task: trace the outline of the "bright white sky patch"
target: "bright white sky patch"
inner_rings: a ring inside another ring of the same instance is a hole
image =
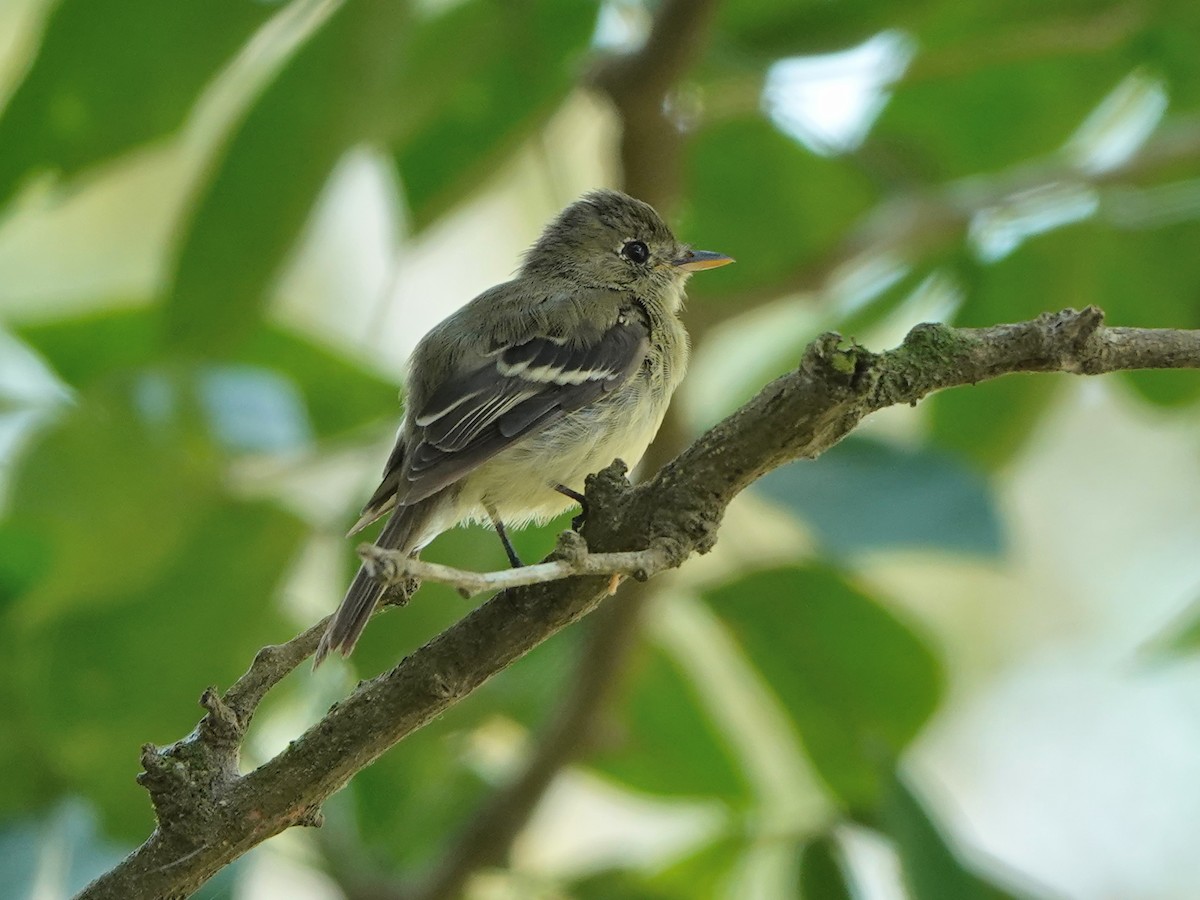
[[[1126,164],[1141,148],[1157,127],[1169,104],[1164,82],[1140,70],[1134,70],[1103,99],[1076,130],[1061,150],[1071,164],[1087,175],[1098,175]],[[968,237],[979,258],[990,263],[1009,255],[1029,237],[1089,218],[1098,211],[1100,200],[1097,189],[1084,182],[1061,180],[1009,195],[1003,201],[979,210],[972,218]],[[1127,219],[1148,216],[1148,197],[1127,191],[1119,198],[1126,201],[1123,207],[1119,203],[1109,212],[1124,213]],[[1198,207],[1189,202],[1188,191],[1170,186],[1173,215],[1186,217]]]
[[[1053,182],[1036,188],[1011,194],[1003,203],[984,208],[973,216],[969,228],[969,240],[979,258],[986,262],[994,262],[1012,253],[1029,237],[1089,218],[1098,210],[1099,199],[1095,189],[1082,183]]]
[[[609,0],[600,6],[596,27],[592,41],[594,47],[612,52],[631,52],[640,47],[649,31],[650,23],[649,13],[643,5],[625,0]]]
[[[1136,154],[1161,121],[1169,103],[1164,82],[1136,69],[1107,95],[1070,138],[1063,150],[1071,161],[1086,173],[1099,174],[1121,166]]]
[[[858,255],[848,264],[839,267],[829,278],[825,289],[831,303],[839,316],[849,316],[866,307],[906,275],[911,268],[903,259],[889,252]]]
[[[762,97],[762,107],[779,129],[803,143],[814,152],[824,155],[835,155],[855,149],[863,140],[888,99],[887,89],[905,70],[914,52],[912,41],[900,31],[887,31],[879,34],[857,47],[833,54],[784,58],[774,63],[768,70]]]

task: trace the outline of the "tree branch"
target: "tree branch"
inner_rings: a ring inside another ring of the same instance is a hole
[[[680,158],[683,142],[680,128],[667,115],[672,93],[678,82],[699,56],[708,36],[716,8],[716,0],[662,0],[644,44],[634,52],[610,57],[597,66],[591,77],[593,84],[607,95],[617,110],[622,126],[620,157],[625,190],[665,213],[672,208],[680,193]]]
[[[642,585],[629,585],[605,604],[603,614],[593,619],[570,683],[547,724],[535,737],[528,757],[513,776],[494,790],[452,839],[427,876],[403,893],[411,900],[445,900],[460,896],[468,877],[480,868],[503,863],[509,849],[558,773],[588,747],[597,719],[621,681],[621,675],[635,643],[642,610],[652,593]],[[592,74],[592,83],[610,98],[621,124],[620,156],[624,189],[667,213],[676,205],[680,186],[680,159],[684,137],[666,113],[673,90],[699,56],[708,37],[716,0],[667,0],[658,7],[647,39],[636,51],[603,59]],[[670,410],[643,461],[644,471],[654,471],[686,445],[676,410]],[[694,343],[703,339],[704,321],[697,321],[691,328]]]
[[[399,551],[384,549],[369,543],[360,544],[358,552],[374,578],[390,585],[400,583],[411,577],[452,586],[465,598],[482,593],[546,583],[573,576],[590,575],[610,576],[611,594],[622,576],[632,576],[641,582],[668,567],[670,561],[654,547],[636,551],[591,554],[578,534],[569,531],[560,534],[557,547],[547,562],[491,572],[477,572],[424,561]]]
[[[609,577],[585,575],[501,592],[384,674],[364,683],[276,757],[244,776],[236,773],[237,744],[262,694],[310,652],[320,625],[284,645],[259,652],[249,672],[221,699],[211,690],[203,697],[207,713],[194,733],[165,749],[144,747],[142,780],[154,804],[159,824],[147,842],[81,892],[83,898],[182,897],[198,888],[219,869],[259,843],[291,826],[317,824],[321,802],[384,752],[553,634],[592,611],[608,595]],[[842,439],[870,412],[896,404],[913,404],[935,390],[982,381],[1013,372],[1065,372],[1095,374],[1133,368],[1200,368],[1200,331],[1102,327],[1103,313],[1092,308],[1044,315],[1030,322],[964,330],[926,323],[913,329],[899,348],[877,355],[828,333],[810,344],[798,369],[772,382],[747,404],[706,433],[647,483],[630,488],[619,462],[588,480],[589,517],[582,532],[591,550],[600,553],[655,550],[671,567],[712,548],[723,512],[733,498],[761,475],[791,460],[815,457]]]
[[[633,639],[650,587],[636,582],[626,586],[597,610],[570,684],[546,727],[538,733],[529,755],[516,775],[497,788],[468,818],[430,873],[404,894],[407,900],[441,900],[462,896],[465,884],[473,873],[487,867],[502,865],[516,836],[522,831],[557,774],[590,746],[599,715],[618,686],[635,643]]]

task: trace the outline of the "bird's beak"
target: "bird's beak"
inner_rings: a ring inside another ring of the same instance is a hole
[[[719,267],[734,262],[733,258],[716,252],[696,250],[689,250],[682,256],[672,261],[673,266],[690,272]]]

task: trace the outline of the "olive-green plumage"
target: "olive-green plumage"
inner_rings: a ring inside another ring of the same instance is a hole
[[[619,192],[604,190],[585,195],[553,220],[527,254],[518,276],[479,295],[423,337],[410,360],[406,413],[381,483],[351,533],[390,513],[378,545],[414,554],[440,533],[463,521],[493,522],[504,539],[502,526],[548,520],[569,507],[587,475],[620,458],[633,467],[653,438],[686,367],[689,339],[679,317],[689,273],[731,261],[720,254],[692,250],[679,242],[651,207]],[[318,646],[317,665],[332,648],[350,653],[384,588],[361,568]]]

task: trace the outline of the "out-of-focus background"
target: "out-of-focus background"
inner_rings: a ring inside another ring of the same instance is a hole
[[[333,608],[356,561],[342,534],[373,486],[397,424],[405,357],[427,328],[482,289],[507,278],[548,217],[592,186],[627,186],[663,208],[682,237],[739,261],[691,282],[695,362],[652,460],[661,461],[799,359],[805,343],[829,328],[883,350],[923,319],[982,326],[1095,302],[1119,325],[1200,327],[1200,6],[1190,0],[726,2],[404,0],[2,0],[0,22],[0,874],[6,898],[66,897],[148,835],[153,817],[135,778],[140,744],[172,742],[194,726],[205,685],[229,686],[262,644],[283,641]],[[828,455],[771,474],[731,508],[715,551],[554,639],[386,756],[327,804],[324,829],[289,832],[252,852],[204,888],[205,898],[900,898],[1194,898],[1200,895],[1200,375],[1143,372],[1097,379],[1017,375],[879,414]],[[451,592],[427,585],[409,607],[376,619],[352,660],[294,674],[265,701],[243,763],[268,759],[361,678],[386,668],[470,608]],[[429,555],[471,569],[504,566],[495,536],[476,528],[444,535]],[[488,803],[499,804],[499,851],[482,855],[463,833]],[[535,787],[532,817],[498,799],[514,778]],[[546,553],[561,522],[517,537],[526,559]],[[639,76],[615,88],[613,58],[635,53]]]

